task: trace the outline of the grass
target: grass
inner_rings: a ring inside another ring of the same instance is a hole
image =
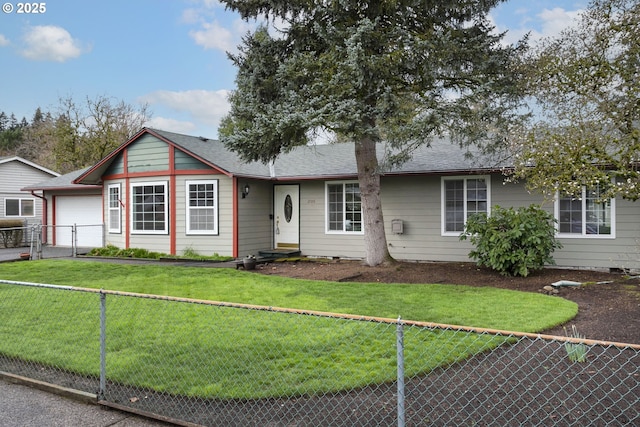
[[[111,380],[192,396],[227,398],[248,398],[301,395],[348,389],[393,380],[395,373],[395,325],[187,304],[172,303],[162,300],[109,296],[107,300],[108,374]],[[321,282],[266,276],[237,270],[155,265],[143,266],[60,260],[0,264],[0,279],[25,281],[271,306],[415,320],[529,332],[538,332],[566,321],[576,315],[577,305],[556,297],[497,289],[460,286]],[[98,297],[94,294],[0,285],[0,352],[90,375],[98,373]],[[452,363],[502,343],[505,338],[456,332],[408,328],[405,332],[406,373],[412,375]]]

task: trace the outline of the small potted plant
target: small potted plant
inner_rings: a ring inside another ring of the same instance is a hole
[[[243,265],[245,270],[254,270],[256,265],[256,260],[255,256],[250,254],[245,258],[243,260]]]

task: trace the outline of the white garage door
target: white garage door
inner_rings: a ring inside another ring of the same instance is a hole
[[[78,247],[101,247],[103,243],[102,208],[102,199],[100,195],[92,196],[60,196],[56,197],[56,223],[55,231],[56,239],[55,241],[57,246],[72,246],[72,230],[70,226],[76,224],[77,228],[77,235]]]

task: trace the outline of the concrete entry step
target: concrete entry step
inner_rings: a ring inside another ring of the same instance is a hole
[[[259,256],[265,258],[272,258],[272,259],[293,257],[301,254],[300,250],[296,248],[275,248],[270,250],[265,250],[259,251]]]

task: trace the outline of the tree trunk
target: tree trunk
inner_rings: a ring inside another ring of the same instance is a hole
[[[365,261],[367,265],[372,266],[393,261],[388,250],[380,194],[380,179],[375,141],[368,138],[364,138],[355,144],[355,153],[360,191],[361,195],[364,230],[364,235],[366,256]]]

